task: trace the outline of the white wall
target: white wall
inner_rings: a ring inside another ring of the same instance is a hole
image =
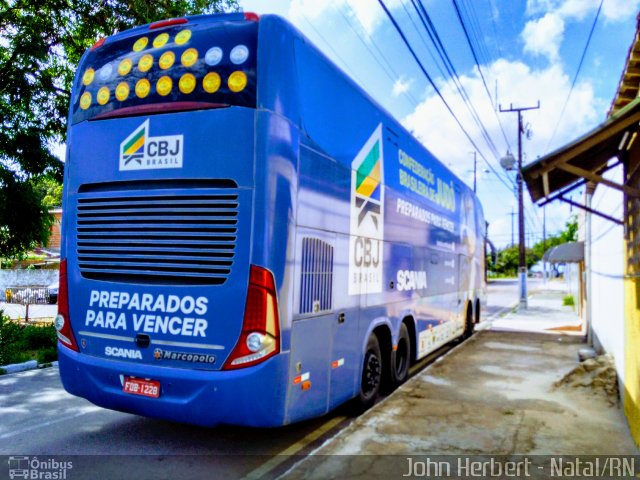
[[[592,251],[591,255],[592,321],[596,348],[600,348],[614,356],[616,367],[620,381],[624,378],[624,332],[625,326],[623,277],[624,271],[624,246],[623,227],[592,214]],[[622,193],[600,184],[593,197],[592,205],[594,209],[619,219],[623,217],[623,200]],[[622,169],[619,167],[604,175],[617,183],[622,183]]]

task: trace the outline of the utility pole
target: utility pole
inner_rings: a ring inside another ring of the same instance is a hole
[[[524,212],[522,168],[522,135],[523,131],[522,118],[522,111],[532,110],[541,108],[539,100],[536,106],[514,108],[511,104],[509,109],[503,109],[499,106],[500,113],[511,112],[517,112],[518,116],[518,142],[517,175],[518,203],[519,259],[519,270],[518,274],[519,278],[520,296],[520,308],[527,309],[527,286],[526,282],[527,272],[525,251]]]

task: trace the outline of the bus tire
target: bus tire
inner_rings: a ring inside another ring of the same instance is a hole
[[[473,314],[471,305],[469,305],[466,310],[465,325],[464,333],[462,338],[466,339],[470,338],[474,332],[475,324],[473,320]]]
[[[391,370],[393,387],[396,387],[404,383],[408,379],[410,362],[412,357],[411,344],[410,338],[406,324],[402,322],[400,329],[398,338],[397,347],[393,352],[392,359],[392,366]]]
[[[368,340],[363,360],[363,365],[361,381],[358,395],[356,399],[356,408],[358,412],[362,412],[370,408],[375,402],[379,394],[382,382],[383,366],[381,351],[378,339],[375,334],[371,334]]]

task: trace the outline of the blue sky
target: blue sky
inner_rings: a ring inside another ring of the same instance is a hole
[[[582,68],[563,115],[562,111],[601,0],[456,0],[473,37],[487,87],[482,82],[455,10],[453,0],[422,0],[470,100],[495,147],[489,148],[450,77],[442,75],[443,66],[432,59],[436,55],[410,0],[384,0],[404,31],[447,102],[478,147],[478,194],[485,208],[485,215],[490,223],[490,235],[497,245],[503,246],[511,241],[511,209],[516,206],[514,194],[487,166],[483,156],[508,184],[507,176],[501,171],[498,160],[509,148],[517,154],[517,115],[495,112],[496,105],[531,106],[540,101],[541,109],[523,113],[532,137],[523,142],[524,164],[563,145],[593,128],[604,120],[618,85],[629,47],[634,37],[640,0],[604,0]],[[402,123],[444,163],[470,185],[473,181],[473,147],[419,69],[377,0],[239,0],[245,11],[279,14],[293,23],[376,100]],[[527,229],[535,242],[542,237],[542,209],[531,205],[526,191]],[[570,213],[568,207],[554,206],[547,209],[547,232],[554,233],[562,229]]]

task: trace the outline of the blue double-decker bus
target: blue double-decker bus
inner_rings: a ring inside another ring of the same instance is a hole
[[[318,416],[351,399],[363,409],[373,404],[381,389],[391,389],[406,380],[410,364],[457,337],[470,336],[484,300],[484,218],[474,193],[293,27],[278,16],[235,13],[173,19],[135,28],[97,42],[82,58],[72,91],[65,169],[63,235],[58,314],[59,366],[65,390],[104,407],[146,416],[208,426],[221,423],[257,426],[278,426]]]

